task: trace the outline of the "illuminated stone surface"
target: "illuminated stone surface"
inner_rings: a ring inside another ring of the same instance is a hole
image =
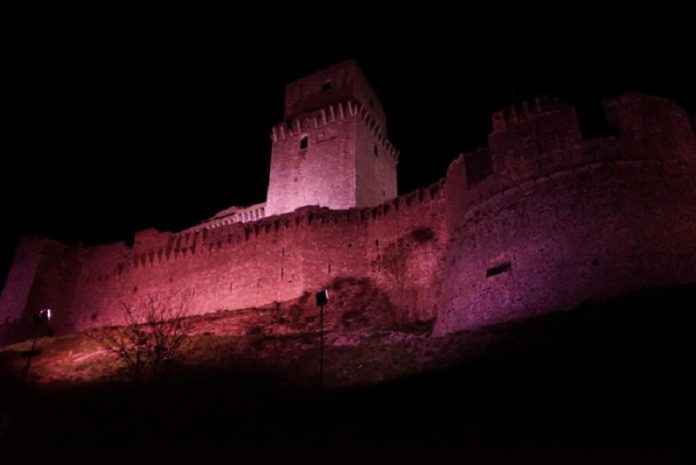
[[[338,277],[366,278],[389,297],[400,321],[435,319],[438,334],[572,307],[584,301],[638,288],[692,282],[696,272],[696,182],[696,138],[691,120],[682,108],[663,98],[629,94],[606,103],[607,117],[616,135],[588,140],[582,136],[573,108],[549,98],[538,98],[495,113],[488,148],[459,155],[441,181],[406,195],[396,196],[396,151],[387,140],[384,115],[375,94],[354,62],[346,62],[316,73],[287,86],[284,121],[272,129],[272,158],[267,203],[244,208],[232,207],[182,232],[139,231],[132,247],[122,243],[75,249],[46,238],[23,238],[18,248],[0,300],[0,337],[11,338],[25,327],[36,310],[49,307],[55,310],[55,330],[65,332],[121,323],[120,303],[135,301],[150,293],[167,294],[183,289],[195,289],[192,310],[199,313],[274,305],[320,289]]]

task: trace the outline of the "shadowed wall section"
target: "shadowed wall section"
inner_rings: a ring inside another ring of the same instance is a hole
[[[587,141],[578,140],[579,129],[558,127],[559,120],[574,126],[576,120],[572,117],[558,119],[552,131],[538,141],[538,147],[545,147],[537,163],[519,163],[536,155],[516,153],[514,138],[529,132],[517,129],[510,136],[499,128],[491,137],[495,174],[467,190],[461,189],[463,174],[450,173],[447,178],[449,234],[452,239],[447,253],[441,305],[436,329],[442,333],[525,317],[553,310],[569,309],[589,298],[599,298],[643,287],[679,284],[696,281],[696,185],[690,180],[696,173],[696,140],[687,115],[680,107],[659,98],[632,95],[607,103],[608,115],[621,132],[618,137]],[[532,115],[515,125],[534,126],[535,120]],[[540,114],[539,121],[543,122],[548,114]],[[534,132],[542,136],[545,129]],[[460,160],[452,166],[463,166]],[[557,137],[558,133],[572,136]]]

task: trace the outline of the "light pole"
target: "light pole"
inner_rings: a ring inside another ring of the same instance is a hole
[[[24,371],[24,382],[27,383],[32,358],[36,350],[36,344],[40,327],[43,323],[47,323],[51,319],[52,315],[52,309],[43,309],[33,315],[34,331],[34,335],[31,348],[28,354],[27,360],[27,364]]]
[[[324,381],[324,307],[328,304],[329,298],[328,294],[328,290],[324,289],[315,294],[316,302],[320,309],[320,386],[323,387]]]

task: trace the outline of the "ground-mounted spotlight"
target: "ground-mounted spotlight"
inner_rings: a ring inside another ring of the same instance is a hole
[[[39,311],[34,314],[34,324],[38,326],[51,320],[52,316],[52,310],[49,308],[45,309],[43,309]]]
[[[49,308],[46,308],[34,313],[33,318],[35,329],[31,348],[27,354],[27,363],[24,372],[24,382],[27,383],[32,358],[41,352],[36,349],[36,345],[40,327],[51,320],[53,311]]]

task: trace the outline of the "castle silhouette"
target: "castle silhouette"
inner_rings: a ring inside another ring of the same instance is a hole
[[[31,317],[42,308],[52,308],[57,333],[123,323],[120,304],[137,302],[146,295],[169,295],[184,287],[196,289],[190,308],[197,314],[274,305],[319,289],[340,276],[366,279],[387,295],[400,321],[435,320],[436,335],[571,308],[582,302],[642,288],[694,282],[696,275],[696,136],[691,118],[680,106],[660,97],[631,94],[604,103],[608,122],[616,134],[596,139],[583,138],[573,107],[543,96],[495,112],[487,148],[457,156],[441,181],[398,197],[396,170],[398,152],[388,140],[386,120],[380,102],[358,66],[351,60],[312,74],[286,86],[284,119],[271,130],[272,150],[267,202],[246,207],[231,207],[181,232],[138,231],[132,247],[122,242],[92,247],[69,247],[47,237],[26,237],[20,241],[0,299],[0,341],[18,338],[31,326]]]

